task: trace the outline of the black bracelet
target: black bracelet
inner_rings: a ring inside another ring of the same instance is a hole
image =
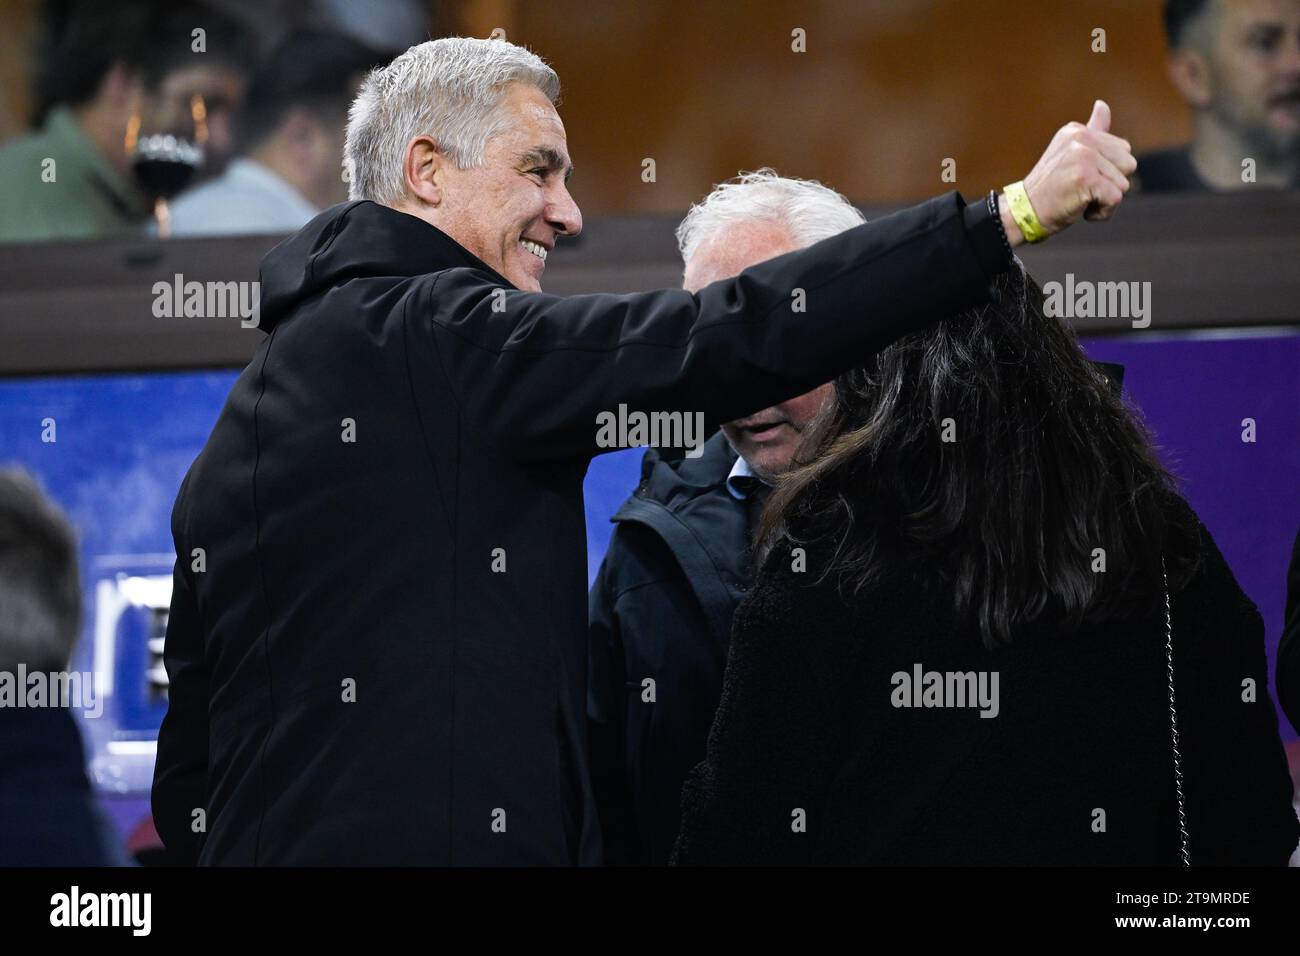
[[[997,190],[991,189],[987,197],[987,205],[990,215],[996,223],[998,232],[1000,236],[1009,261],[1014,258],[1014,254],[1001,219],[999,208]]]

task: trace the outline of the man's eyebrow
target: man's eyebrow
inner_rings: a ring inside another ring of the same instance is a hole
[[[572,175],[574,168],[560,152],[550,147],[534,147],[521,154],[520,163],[535,166],[543,166],[550,170],[564,170],[566,184]]]

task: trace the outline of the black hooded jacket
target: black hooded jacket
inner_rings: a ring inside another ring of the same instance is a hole
[[[706,738],[719,700],[733,615],[752,581],[750,508],[730,494],[725,483],[737,455],[720,431],[707,442],[699,459],[663,456],[654,448],[645,453],[639,487],[611,518],[616,527],[589,596],[590,649],[588,707],[592,771],[607,863],[623,865],[666,865],[678,830],[681,788],[688,772],[704,757]]]
[[[164,656],[171,700],[159,737],[152,806],[158,831],[175,860],[217,864],[566,864],[599,862],[601,845],[586,756],[586,570],[582,479],[597,446],[597,416],[625,403],[630,410],[702,412],[710,423],[729,420],[806,391],[928,322],[987,300],[990,278],[1010,261],[982,203],[967,208],[955,192],[762,264],[701,291],[562,297],[519,291],[443,233],[417,218],[365,201],[330,208],[266,256],[261,273],[261,347],[236,383],[206,445],[183,481],[171,518],[178,559]]]

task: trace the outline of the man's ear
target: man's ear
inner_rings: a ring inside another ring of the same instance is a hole
[[[1195,109],[1203,109],[1209,105],[1212,93],[1208,62],[1201,53],[1193,49],[1187,48],[1170,51],[1167,60],[1167,69],[1171,82],[1189,106]]]
[[[448,158],[440,153],[434,140],[428,136],[417,136],[408,143],[404,156],[404,180],[407,189],[419,203],[435,207],[442,203],[444,196],[445,175]]]

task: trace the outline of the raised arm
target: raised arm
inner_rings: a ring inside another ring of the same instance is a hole
[[[553,296],[515,290],[483,270],[455,269],[436,274],[427,287],[427,306],[413,310],[469,423],[522,459],[564,458],[596,453],[597,416],[626,404],[630,412],[703,414],[709,425],[744,415],[807,390],[861,363],[903,335],[987,300],[990,279],[1011,263],[1008,247],[1024,240],[1011,204],[1003,199],[995,216],[983,201],[967,205],[952,192],[754,267],[693,294],[678,290],[626,295]],[[1134,164],[1126,143],[1105,131],[1109,113],[1100,102],[1089,125],[1075,123],[1061,129],[1023,184],[1034,214],[1036,234],[1051,235],[1083,217],[1106,218],[1121,200]]]

